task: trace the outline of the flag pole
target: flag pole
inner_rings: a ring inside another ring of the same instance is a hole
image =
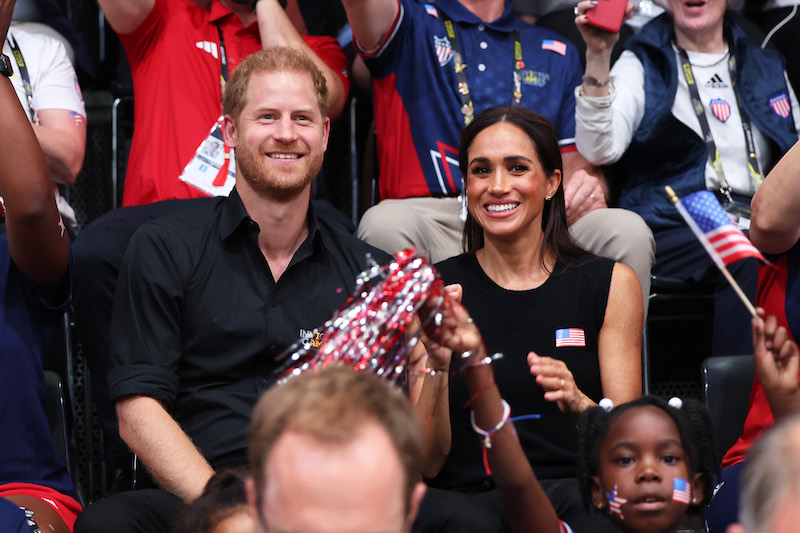
[[[704,247],[714,262],[740,298],[752,316],[756,318],[756,312],[754,307],[726,267],[718,253],[714,250],[710,243],[694,220],[681,203],[680,200],[670,186],[666,186],[665,189],[667,195],[692,231]]]

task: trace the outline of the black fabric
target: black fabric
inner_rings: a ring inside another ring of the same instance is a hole
[[[477,494],[469,494],[433,488],[428,488],[413,526],[411,533],[510,533],[512,529],[506,517],[499,489]],[[571,527],[575,533],[613,533],[615,530],[607,515],[594,510],[587,512],[581,498],[577,478],[541,480],[541,485],[551,502],[559,518]]]
[[[544,400],[543,391],[530,373],[526,358],[529,351],[563,360],[574,374],[578,387],[596,402],[603,398],[597,354],[597,338],[603,324],[614,261],[587,255],[575,260],[568,269],[559,263],[546,282],[538,288],[527,291],[508,291],[495,284],[481,269],[474,255],[466,254],[440,263],[437,267],[446,283],[460,283],[464,288],[463,302],[482,333],[489,353],[501,352],[504,356],[492,364],[501,394],[511,407],[511,417],[538,413],[542,418],[514,423],[521,444],[539,480],[575,477],[577,431],[573,421],[559,410],[556,404]],[[454,378],[450,388],[450,412],[453,440],[450,454],[439,475],[430,482],[432,486],[469,492],[482,492],[495,487],[483,467],[481,444],[471,427],[468,410],[463,408],[469,397],[464,379]],[[555,347],[555,331],[563,328],[581,328],[585,334],[585,347]],[[460,363],[454,360],[453,369]]]
[[[246,463],[245,433],[257,396],[276,381],[277,357],[303,334],[324,323],[352,291],[356,276],[365,268],[367,252],[381,262],[388,256],[309,212],[309,234],[276,284],[258,245],[258,225],[249,218],[235,189],[228,198],[209,198],[182,212],[145,223],[131,239],[118,282],[111,325],[111,349],[112,367],[108,378],[111,400],[128,395],[148,396],[161,400],[213,467]]]
[[[170,493],[161,489],[146,489],[116,494],[94,502],[79,515],[74,528],[75,533],[107,533],[111,530],[115,533],[169,533],[173,524],[185,507],[182,501]]]
[[[182,210],[207,199],[192,199],[188,200],[173,200],[116,209],[107,213],[82,230],[73,245],[74,271],[73,305],[81,344],[90,370],[92,391],[97,408],[103,434],[104,456],[108,472],[112,477],[115,471],[128,468],[130,464],[130,454],[127,447],[119,437],[114,407],[108,396],[107,376],[110,369],[109,346],[109,327],[114,293],[123,257],[133,233],[146,221]]]

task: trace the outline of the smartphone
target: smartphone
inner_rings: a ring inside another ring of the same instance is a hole
[[[621,27],[625,12],[626,6],[629,0],[597,0],[597,4],[586,12],[587,21],[589,25],[613,33],[617,33]]]

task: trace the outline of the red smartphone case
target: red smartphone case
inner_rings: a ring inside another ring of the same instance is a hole
[[[597,0],[597,4],[593,8],[588,10],[586,14],[588,24],[594,27],[613,33],[617,33],[621,27],[627,3],[628,0]]]

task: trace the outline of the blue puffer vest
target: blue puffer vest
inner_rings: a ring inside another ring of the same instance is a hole
[[[678,84],[677,60],[670,44],[674,36],[672,20],[667,13],[646,25],[642,31],[626,43],[626,48],[632,51],[643,64],[645,80],[645,113],[628,149],[610,176],[612,180],[627,177],[621,187],[620,206],[635,211],[641,215],[654,232],[677,227],[683,223],[677,211],[667,198],[663,188],[669,184],[679,197],[705,188],[705,167],[708,156],[706,144],[698,135],[672,115],[671,110]],[[736,80],[737,92],[744,108],[753,125],[775,143],[778,152],[773,151],[775,156],[785,153],[798,139],[792,116],[783,119],[768,105],[771,98],[788,92],[783,72],[784,60],[778,53],[750,45],[743,31],[726,15],[724,26],[725,35],[736,60]]]

